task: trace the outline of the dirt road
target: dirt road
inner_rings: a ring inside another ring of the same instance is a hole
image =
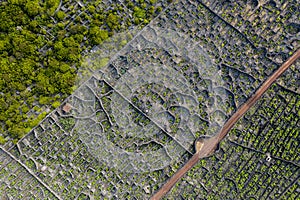
[[[280,76],[300,57],[300,49],[298,49],[292,56],[288,58],[288,60],[284,63],[267,79],[255,93],[255,94],[250,97],[227,121],[224,125],[220,132],[215,136],[208,139],[204,139],[203,142],[202,148],[192,156],[187,163],[172,176],[158,191],[158,192],[153,195],[150,200],[157,200],[162,198],[175,184],[180,178],[184,176],[184,174],[192,168],[200,159],[208,156],[213,154],[216,150],[217,146],[225,137],[237,121],[247,112],[266,91],[277,79]]]

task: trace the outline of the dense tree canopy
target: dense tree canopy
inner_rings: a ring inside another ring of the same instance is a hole
[[[14,138],[19,138],[41,119],[46,115],[42,112],[37,112],[38,117],[34,120],[30,118],[29,112],[35,104],[49,104],[70,94],[75,77],[75,70],[71,66],[76,63],[78,63],[80,50],[80,46],[73,37],[66,38],[62,41],[56,41],[54,45],[56,53],[56,56],[49,57],[38,50],[46,44],[42,29],[37,25],[41,22],[32,19],[37,15],[44,12],[45,8],[50,8],[56,1],[46,1],[46,7],[40,6],[40,1],[18,1],[14,0],[7,3],[5,2],[0,4],[0,60],[0,88],[1,94],[0,105],[0,113],[2,126],[0,126],[2,142],[6,131]]]
[[[70,16],[75,13],[75,10],[66,13],[60,9],[61,0],[9,0],[5,2],[0,2],[0,143],[4,143],[7,139],[12,138],[16,141],[36,125],[47,113],[46,108],[54,108],[58,107],[61,101],[72,92],[78,66],[79,66],[83,51],[101,43],[110,37],[115,32],[125,28],[125,29],[132,24],[130,19],[126,18],[127,14],[123,6],[114,2],[107,11],[100,6],[101,1],[97,0],[87,4],[86,11],[79,15],[74,19],[70,20]],[[150,5],[146,5],[143,1],[138,1],[130,8],[130,2],[126,2],[126,6],[133,10],[136,25],[140,23],[146,24],[147,20],[152,18],[155,11],[153,5],[157,2],[152,0]],[[83,25],[84,20],[89,20],[89,24]],[[62,4],[70,2],[62,0]]]

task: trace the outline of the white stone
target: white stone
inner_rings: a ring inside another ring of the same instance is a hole
[[[47,171],[47,166],[45,164],[44,166],[42,166],[41,170],[43,173],[46,169]]]
[[[148,185],[143,188],[146,193],[149,194],[150,194],[150,186]]]

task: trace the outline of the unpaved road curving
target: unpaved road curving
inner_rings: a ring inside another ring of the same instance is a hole
[[[266,91],[277,79],[280,76],[300,57],[300,49],[298,49],[292,56],[288,58],[286,62],[281,65],[261,86],[240,108],[228,119],[219,133],[211,138],[202,140],[201,149],[194,154],[183,167],[178,170],[149,200],[157,200],[162,198],[175,184],[180,178],[184,176],[184,174],[192,168],[200,159],[208,156],[213,154],[216,150],[217,146],[225,137],[237,121],[247,112]]]

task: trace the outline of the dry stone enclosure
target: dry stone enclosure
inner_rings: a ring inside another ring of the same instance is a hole
[[[163,6],[164,10],[146,26],[142,30],[132,30],[133,37],[127,44],[116,50],[104,48],[114,44],[114,40],[96,47],[87,55],[85,63],[89,73],[73,94],[68,97],[63,104],[52,112],[35,128],[16,144],[8,143],[0,148],[0,194],[6,199],[149,199],[195,152],[194,141],[201,136],[214,136],[221,129],[225,122],[299,46],[299,22],[300,12],[296,1],[219,1],[194,1],[180,0]],[[202,159],[167,195],[164,199],[298,199],[300,193],[299,144],[300,122],[300,95],[299,88],[300,66],[298,60],[235,125],[226,138],[221,142],[219,151],[207,158]],[[120,38],[127,37],[128,35],[120,33]]]

